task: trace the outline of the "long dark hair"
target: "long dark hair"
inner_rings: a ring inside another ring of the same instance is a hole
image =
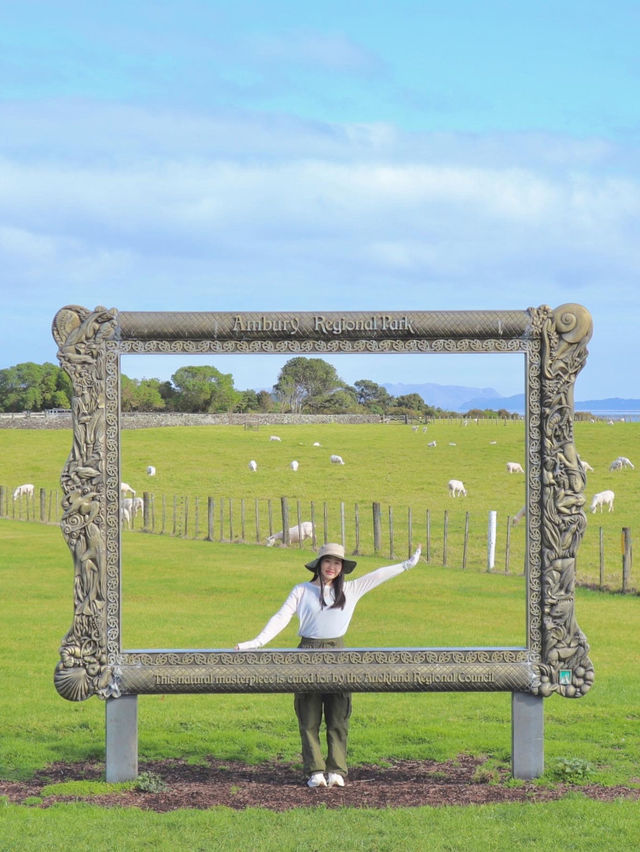
[[[334,588],[335,600],[330,608],[337,608],[344,609],[346,599],[343,588],[344,580],[344,573],[342,569],[340,573],[333,581],[332,586]],[[320,585],[320,604],[322,610],[326,605],[324,594],[324,589],[325,585],[323,581],[320,569],[320,563],[318,563],[314,573],[314,580],[319,579]]]

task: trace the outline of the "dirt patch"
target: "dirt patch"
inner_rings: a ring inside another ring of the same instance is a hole
[[[31,805],[46,807],[56,802],[85,800],[106,806],[134,807],[159,812],[165,812],[183,808],[207,809],[218,805],[238,809],[256,807],[279,811],[312,806],[375,808],[481,804],[488,803],[556,800],[575,790],[590,798],[607,801],[622,797],[640,800],[640,787],[559,784],[549,788],[530,782],[512,783],[507,773],[484,767],[482,760],[461,754],[457,759],[445,762],[398,760],[387,766],[364,765],[352,768],[344,788],[308,788],[298,769],[289,764],[274,763],[251,766],[236,762],[210,759],[205,765],[194,766],[179,760],[169,760],[141,763],[139,769],[142,779],[146,779],[147,790],[136,789],[101,795],[79,796],[42,795],[45,785],[61,782],[103,780],[105,765],[94,763],[79,764],[57,763],[40,772],[29,782],[0,781],[0,794],[15,804],[28,801]]]

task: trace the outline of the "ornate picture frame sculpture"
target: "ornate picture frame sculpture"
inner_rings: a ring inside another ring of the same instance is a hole
[[[63,698],[79,702],[93,695],[105,698],[152,693],[289,692],[304,691],[510,691],[545,697],[555,693],[568,697],[582,697],[592,685],[594,675],[587,642],[576,621],[574,609],[575,561],[587,520],[583,509],[585,477],[573,441],[573,386],[585,362],[593,325],[588,311],[580,305],[567,304],[554,309],[544,306],[519,311],[250,313],[146,313],[66,306],[55,315],[52,328],[61,364],[73,382],[73,443],[61,480],[64,496],[61,529],[74,559],[74,620],[62,643],[53,681]],[[125,650],[121,645],[120,462],[120,355],[127,353],[274,353],[523,353],[525,365],[527,487],[526,646],[518,647],[308,650]]]

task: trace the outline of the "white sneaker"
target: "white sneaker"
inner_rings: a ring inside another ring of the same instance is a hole
[[[343,776],[337,773],[329,773],[327,781],[329,787],[335,786],[344,787],[345,783]]]
[[[316,787],[327,786],[327,782],[323,773],[321,772],[314,772],[309,778],[307,782],[307,786],[314,788]]]

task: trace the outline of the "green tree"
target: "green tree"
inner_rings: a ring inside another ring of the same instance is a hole
[[[171,377],[177,393],[172,405],[177,410],[195,412],[225,412],[233,410],[238,400],[239,392],[234,389],[232,375],[222,373],[212,366],[187,366],[178,369]]]
[[[374,413],[385,414],[394,403],[394,397],[382,386],[370,380],[362,379],[355,382],[354,387],[358,403],[368,410]]]
[[[421,418],[425,416],[425,403],[418,393],[411,393],[413,394],[402,395],[395,398],[393,406],[390,410],[390,413],[404,415],[413,418]]]
[[[274,391],[284,408],[296,413],[314,410],[314,401],[319,400],[338,389],[343,388],[345,384],[338,375],[334,367],[322,359],[307,358],[299,356],[290,360],[281,369],[278,380],[274,387]]]
[[[122,373],[121,378],[121,411],[154,411],[164,409],[166,404],[160,392],[161,382],[157,379],[131,379]]]
[[[54,364],[47,362],[41,365],[31,362],[25,362],[0,371],[0,411],[38,411],[51,408],[70,408],[72,393],[72,384],[66,372]]]

